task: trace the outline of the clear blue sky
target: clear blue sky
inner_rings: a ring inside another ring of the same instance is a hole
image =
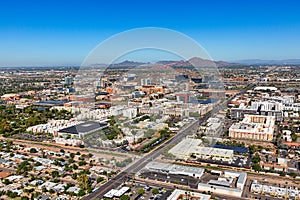
[[[112,35],[129,29],[141,27],[162,27],[177,30],[195,39],[207,50],[213,59],[217,60],[260,59],[279,59],[300,58],[300,1],[276,0],[237,0],[228,0],[224,1],[208,0],[181,1],[169,0],[137,0],[133,1],[125,0],[92,0],[88,1],[68,0],[2,0],[0,4],[0,66],[49,65],[80,65],[87,54],[99,43]]]

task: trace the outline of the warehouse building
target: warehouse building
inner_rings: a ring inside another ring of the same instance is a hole
[[[194,139],[188,138],[184,139],[179,143],[171,149],[168,152],[180,159],[187,160],[192,158],[195,159],[199,159],[220,160],[230,162],[232,162],[233,158],[234,155],[233,150],[226,149],[222,149],[210,147],[206,147],[200,146],[198,145],[202,144],[202,140],[198,139]]]
[[[199,183],[198,186],[198,190],[212,193],[217,194],[232,196],[237,197],[241,197],[243,192],[244,187],[247,179],[247,173],[243,172],[231,171],[224,171],[224,174],[220,174],[220,175],[217,180],[210,180],[206,183]]]
[[[145,168],[150,171],[155,171],[159,172],[172,174],[183,175],[199,178],[201,178],[204,172],[204,169],[202,168],[186,166],[173,164],[168,163],[156,162],[151,162],[147,164]]]

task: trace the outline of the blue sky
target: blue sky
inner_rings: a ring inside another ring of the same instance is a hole
[[[241,1],[229,0],[225,1],[207,0],[182,1],[168,0],[122,0],[92,0],[88,1],[80,0],[2,0],[0,4],[0,66],[52,65],[80,65],[89,52],[98,44],[110,36],[129,29],[144,27],[160,27],[172,29],[183,33],[193,38],[206,49],[212,58],[216,60],[263,59],[281,59],[300,58],[300,24],[299,1],[275,0],[269,1],[249,0]]]

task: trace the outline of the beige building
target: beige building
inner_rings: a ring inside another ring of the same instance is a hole
[[[268,141],[272,141],[273,139],[274,130],[275,126],[275,117],[273,116],[250,115],[249,115],[245,115],[243,120],[241,122],[235,123],[229,128],[229,136],[232,138],[248,139],[253,140]]]

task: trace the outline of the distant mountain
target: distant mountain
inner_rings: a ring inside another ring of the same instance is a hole
[[[160,61],[156,63],[161,64],[162,64],[175,67],[181,67],[198,66],[206,67],[213,66],[221,67],[224,66],[229,66],[240,65],[237,63],[231,63],[223,61],[215,61],[206,59],[198,58],[200,57],[195,57],[186,61],[180,60],[182,61]]]
[[[116,63],[109,65],[109,68],[132,68],[143,65],[147,64],[148,63],[141,62],[137,62],[125,60],[126,61],[124,61],[120,63]]]
[[[207,67],[205,66],[215,66],[219,67],[233,65],[237,64],[235,63],[231,63],[223,61],[216,61],[205,59],[204,59],[197,57],[193,57],[195,58],[191,58],[188,62],[193,64],[194,65],[203,66]]]
[[[243,64],[254,65],[300,65],[300,59],[292,59],[276,60],[271,60],[255,59],[248,59],[244,60],[239,60],[235,61],[235,62]]]
[[[156,64],[160,64],[164,65],[171,64],[179,61],[175,61],[167,60],[169,61],[162,60],[164,61],[160,61],[156,62]]]
[[[107,64],[101,63],[98,63],[90,65],[97,68],[106,68],[107,66]]]
[[[223,61],[214,61],[197,57],[195,57],[186,61],[182,60],[178,61],[166,60],[159,61],[155,63],[150,63],[130,61],[126,60],[122,62],[109,65],[109,68],[114,69],[120,69],[140,67],[147,67],[155,65],[166,65],[166,66],[175,68],[188,67],[196,66],[203,67],[218,66],[216,67],[231,66],[241,65],[237,63],[231,63]]]

